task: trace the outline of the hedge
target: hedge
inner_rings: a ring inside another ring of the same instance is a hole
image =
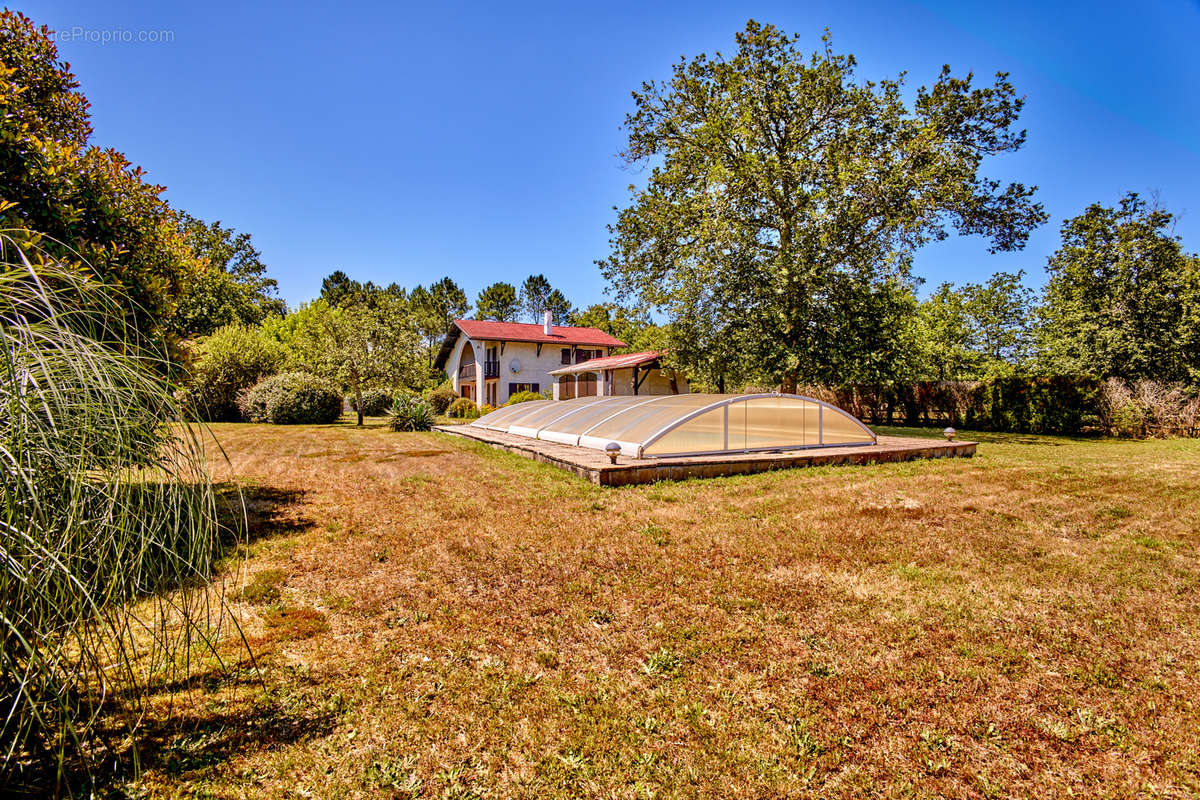
[[[930,381],[884,386],[809,387],[802,391],[832,403],[872,424],[948,425],[976,430],[1002,432],[1073,434],[1098,425],[1102,382],[1094,376],[1051,376],[997,378],[984,381]]]

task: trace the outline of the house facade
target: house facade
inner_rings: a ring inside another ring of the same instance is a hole
[[[548,311],[542,324],[511,323],[488,320],[454,320],[435,361],[435,366],[445,371],[452,382],[455,393],[482,405],[500,406],[519,391],[550,392],[557,379],[551,372],[564,366],[572,366],[608,356],[613,348],[625,347],[625,343],[598,329],[592,328],[552,325]]]

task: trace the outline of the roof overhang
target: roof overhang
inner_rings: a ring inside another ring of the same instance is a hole
[[[599,330],[573,328],[568,326],[557,326],[550,335],[543,334],[539,326],[523,324],[510,324],[508,328],[533,329],[521,332],[509,330],[478,331],[473,335],[455,320],[451,322],[434,364],[437,369],[444,369],[461,335],[478,342],[516,342],[550,346],[589,347],[602,347],[606,348],[625,347],[625,343]],[[474,327],[473,323],[481,321],[462,321]],[[567,331],[569,335],[564,335],[561,331]]]
[[[440,370],[444,369],[461,333],[460,328],[452,322],[450,325],[434,363],[435,368]]]
[[[658,362],[663,353],[656,351],[645,352],[598,358],[562,367],[548,372],[551,376],[560,376],[607,370],[629,369],[642,366],[651,366]]]

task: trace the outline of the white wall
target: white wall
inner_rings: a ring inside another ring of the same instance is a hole
[[[602,377],[597,376],[596,393],[612,396],[630,396],[634,394],[633,372],[632,368],[609,371],[613,375],[611,383],[601,388]],[[639,377],[645,376],[637,393],[644,396],[663,395],[672,394],[670,373],[654,368],[647,377],[644,371],[639,369]],[[689,384],[682,373],[676,372],[676,393],[685,394],[689,392]],[[565,399],[573,394],[560,394],[560,387],[556,382],[554,392],[554,399]],[[569,382],[574,380],[575,375],[566,376]]]
[[[509,383],[537,383],[539,392],[550,392],[555,380],[548,372],[563,366],[561,359],[562,344],[543,344],[540,356],[535,343],[483,341],[470,340],[464,333],[460,338],[446,364],[446,372],[453,382],[455,393],[459,393],[458,371],[463,350],[468,340],[474,350],[477,363],[478,388],[476,401],[482,403],[487,396],[483,386],[484,363],[487,347],[497,346],[499,366],[498,391],[497,396],[498,404],[503,404],[509,397]],[[515,358],[521,363],[519,372],[512,372],[511,363]],[[609,349],[590,346],[581,349],[602,350],[606,355]],[[499,352],[503,345],[503,353]]]
[[[482,362],[484,358],[484,352],[479,349],[478,345],[464,335],[460,335],[451,354],[446,363],[446,375],[451,379],[454,393],[460,395],[460,385],[458,375],[464,349],[469,342],[474,349],[474,355],[477,360],[477,376],[481,376],[483,368]]]
[[[658,395],[671,394],[670,373],[655,368],[650,371],[650,375],[643,380],[638,391],[638,395]],[[633,369],[615,370],[613,382],[613,395],[633,395]],[[689,389],[688,382],[682,373],[676,372],[676,382],[678,393],[683,394],[688,393]],[[639,368],[639,378],[645,372]]]

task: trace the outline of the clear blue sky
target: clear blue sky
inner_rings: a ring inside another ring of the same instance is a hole
[[[666,77],[679,56],[733,49],[733,35],[751,17],[800,34],[813,49],[827,26],[838,50],[858,56],[861,78],[883,78],[907,69],[911,88],[933,80],[943,63],[984,76],[1005,69],[1026,99],[1027,147],[1019,153],[994,160],[985,169],[998,178],[1035,184],[1051,218],[1021,253],[990,256],[982,239],[955,239],[921,251],[916,265],[927,290],[944,280],[979,280],[999,269],[1026,269],[1033,285],[1042,283],[1045,258],[1057,247],[1059,223],[1094,200],[1112,204],[1127,190],[1154,194],[1182,218],[1177,229],[1189,250],[1200,250],[1200,10],[1196,2],[978,3],[791,2],[561,3],[360,3],[312,4],[45,2],[17,6],[36,21],[62,31],[171,31],[171,41],[98,43],[90,33],[58,44],[92,103],[95,143],[117,148],[146,168],[174,206],[251,233],[290,305],[313,298],[324,275],[339,267],[357,279],[411,286],[449,274],[473,296],[486,284],[542,272],[578,306],[603,299],[604,282],[592,261],[607,254],[605,227],[637,178],[616,159],[630,92],[646,79]]]

